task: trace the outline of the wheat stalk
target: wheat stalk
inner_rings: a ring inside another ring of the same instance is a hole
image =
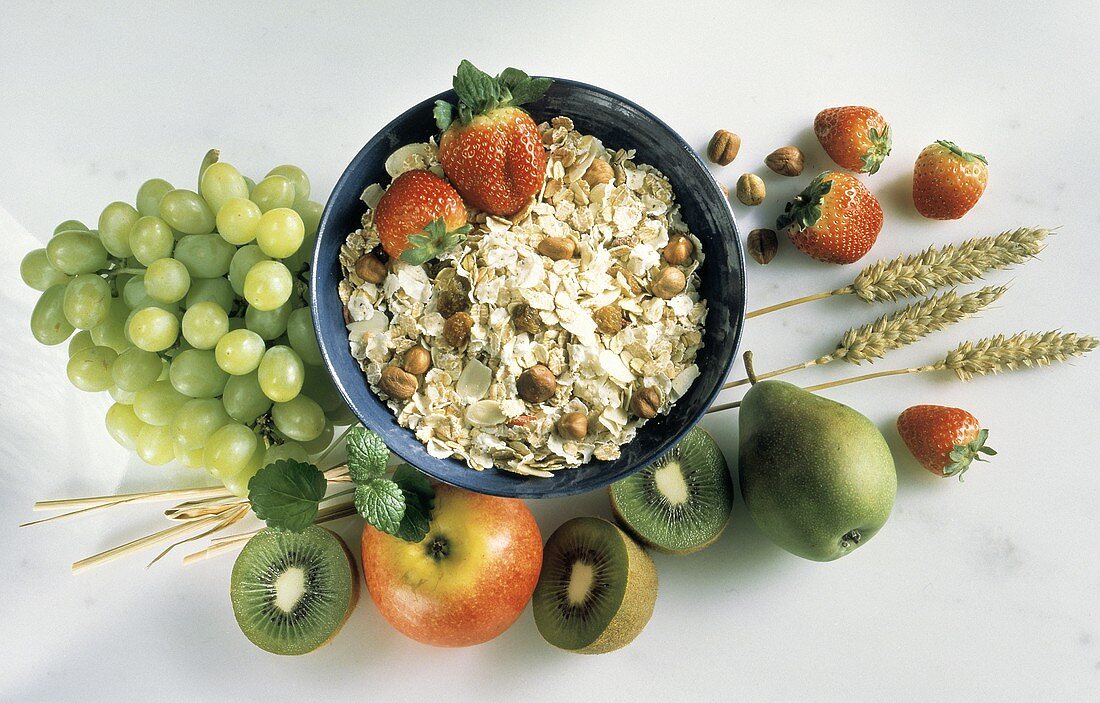
[[[996,235],[971,239],[958,244],[947,244],[938,248],[932,246],[920,253],[880,261],[863,269],[850,285],[831,291],[810,295],[752,311],[745,317],[750,318],[795,305],[838,295],[853,295],[869,303],[889,301],[927,294],[930,290],[968,283],[982,278],[985,273],[1022,263],[1042,252],[1046,238],[1052,231],[1044,228],[1020,228]]]
[[[913,343],[933,332],[941,330],[984,309],[1000,298],[1008,288],[1004,286],[987,286],[977,291],[961,296],[954,290],[911,304],[891,314],[883,315],[873,322],[862,326],[850,328],[844,335],[832,353],[803,363],[790,366],[756,376],[759,381],[794,371],[842,360],[856,365],[882,357],[889,351]],[[748,383],[748,378],[726,384],[723,388],[728,389]]]

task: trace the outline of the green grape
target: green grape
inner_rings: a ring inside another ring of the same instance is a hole
[[[257,368],[266,350],[265,340],[256,333],[247,329],[240,329],[228,332],[217,341],[215,351],[215,356],[218,366],[227,373],[237,376],[250,373]]]
[[[123,391],[136,392],[156,382],[162,370],[163,364],[159,355],[136,348],[131,348],[118,355],[111,367],[111,373],[114,384]]]
[[[55,236],[61,232],[70,231],[89,231],[89,229],[82,221],[71,219],[62,222],[54,228],[53,233]]]
[[[20,274],[24,283],[31,288],[38,291],[44,291],[52,286],[65,283],[69,280],[69,276],[53,267],[50,263],[45,248],[40,248],[28,252],[20,262]]]
[[[131,229],[140,216],[137,210],[126,202],[112,202],[102,212],[98,221],[98,228],[100,240],[109,253],[120,258],[130,257],[133,253],[129,242]]]
[[[242,245],[251,242],[255,237],[255,231],[262,214],[259,206],[246,198],[231,198],[224,203],[217,212],[216,223],[218,233],[226,241],[235,245]]]
[[[271,311],[262,311],[250,306],[246,309],[244,318],[248,329],[256,332],[264,339],[268,341],[274,340],[281,336],[286,330],[290,314],[294,308],[290,300],[287,303]]]
[[[110,309],[112,297],[110,285],[101,277],[95,274],[82,274],[75,277],[67,285],[63,299],[63,308],[66,319],[77,329],[89,330],[105,320]]]
[[[129,450],[135,449],[138,437],[142,429],[146,426],[136,415],[131,406],[115,402],[108,410],[105,417],[105,422],[108,433],[118,444]]]
[[[276,208],[283,207],[289,208],[293,205],[296,197],[294,186],[289,179],[278,175],[267,177],[257,184],[250,195],[250,199],[257,204],[263,213]]]
[[[177,259],[169,258],[163,258],[155,261],[150,264],[144,275],[144,286],[148,295],[158,302],[167,303],[174,303],[183,299],[190,288],[191,278],[187,267]]]
[[[59,284],[50,287],[41,294],[32,312],[30,320],[30,327],[33,335],[38,342],[45,345],[56,345],[67,340],[74,330],[64,313],[64,300],[67,284]]]
[[[174,253],[174,257],[186,265],[191,276],[195,278],[212,278],[224,276],[228,273],[231,260],[237,249],[216,234],[205,234],[203,235],[191,235],[181,238],[177,244]]]
[[[235,474],[221,477],[222,482],[228,491],[239,497],[246,498],[249,492],[249,480],[263,467],[264,445],[263,440],[256,436],[256,447],[249,459],[241,470]]]
[[[176,412],[171,423],[171,436],[181,449],[188,451],[202,447],[213,432],[230,421],[222,405],[221,401],[215,398],[201,398],[188,401]]]
[[[147,266],[159,259],[171,257],[175,241],[173,231],[165,221],[156,216],[143,216],[134,223],[129,236],[129,243],[134,256],[142,265]]]
[[[269,210],[263,214],[255,230],[256,242],[263,252],[273,258],[286,258],[295,253],[303,243],[305,232],[304,224],[297,212],[289,208],[281,207]]]
[[[249,197],[251,197],[253,191],[255,190],[256,184],[255,180],[247,176],[244,176],[244,179],[249,190]]]
[[[256,372],[238,376],[231,376],[227,382],[222,397],[222,402],[228,415],[238,422],[249,424],[253,423],[271,408],[272,402],[263,392],[259,385]]]
[[[171,461],[175,456],[171,434],[169,428],[162,426],[144,425],[138,435],[135,448],[139,457],[149,465],[162,465]]]
[[[244,285],[245,298],[250,305],[262,311],[271,311],[281,306],[287,302],[293,292],[294,286],[293,277],[285,265],[276,261],[260,261],[251,268],[246,275]]]
[[[176,460],[182,465],[188,468],[198,469],[205,468],[204,457],[204,448],[200,448],[188,450],[182,448],[173,441],[173,450]]]
[[[246,324],[244,318],[240,316],[237,316],[229,318],[229,331],[231,332],[235,330],[242,329],[246,329]]]
[[[282,460],[289,460],[298,461],[304,463],[310,463],[309,457],[302,445],[292,440],[288,440],[280,444],[273,444],[264,451],[263,466]]]
[[[292,311],[289,317],[286,332],[290,345],[298,354],[306,364],[319,365],[323,363],[310,311],[308,307],[301,307]]]
[[[281,176],[285,178],[293,185],[295,194],[295,200],[298,202],[304,202],[308,200],[311,188],[309,178],[302,169],[297,166],[289,164],[277,166],[269,171],[266,177],[277,176]]]
[[[86,330],[82,330],[76,334],[69,340],[68,351],[68,356],[71,358],[74,354],[78,352],[96,345],[92,338],[90,331]]]
[[[46,247],[47,257],[52,266],[63,273],[71,275],[96,272],[107,267],[107,252],[98,238],[89,232],[67,231],[59,234],[50,240]]]
[[[127,322],[130,312],[122,298],[115,297],[110,300],[110,305],[108,313],[104,320],[90,330],[90,337],[96,345],[110,347],[120,354],[130,347],[131,343],[127,337]]]
[[[212,302],[225,311],[231,310],[234,306],[236,299],[234,292],[228,280],[222,277],[206,278],[192,279],[191,286],[184,302],[185,307],[189,309],[203,302]]]
[[[308,442],[303,442],[302,446],[309,455],[316,455],[326,450],[332,443],[334,436],[334,429],[331,424],[326,423],[322,433],[315,439]]]
[[[299,394],[289,401],[275,403],[271,411],[271,416],[276,428],[284,435],[293,440],[305,442],[317,439],[321,434],[326,424],[326,419],[323,411],[317,403],[307,396]]]
[[[135,275],[124,284],[121,290],[121,296],[126,306],[131,309],[139,309],[147,306],[153,302],[151,297],[145,291],[143,275]]]
[[[160,204],[163,196],[174,189],[170,183],[160,178],[155,178],[147,181],[140,186],[136,198],[137,211],[144,216],[159,216],[160,210]]]
[[[179,329],[179,321],[175,314],[155,307],[147,307],[133,312],[130,318],[127,329],[129,337],[135,346],[146,351],[157,352],[167,349],[175,343],[178,337]]]
[[[136,393],[133,404],[134,410],[139,419],[148,424],[159,426],[169,425],[177,411],[191,399],[175,390],[168,379],[159,380]]]
[[[224,204],[233,198],[248,198],[248,186],[239,172],[230,164],[223,162],[217,162],[207,167],[203,172],[200,179],[200,192],[212,212],[219,213]]]
[[[312,260],[313,253],[316,243],[316,234],[307,234],[305,237],[301,246],[295,253],[283,260],[283,262],[293,274],[300,274]]]
[[[185,234],[198,235],[213,232],[215,225],[215,217],[205,200],[195,192],[184,189],[174,189],[163,195],[159,205],[159,216],[173,228]]]
[[[88,392],[97,392],[106,390],[111,387],[113,381],[111,373],[111,367],[118,355],[114,350],[108,347],[95,346],[76,353],[70,358],[66,368],[66,373],[71,383],[78,389]]]
[[[286,402],[297,396],[301,390],[304,380],[304,366],[300,358],[290,347],[281,345],[272,347],[266,351],[257,369],[257,379],[261,388],[266,396],[276,402]]]
[[[294,208],[302,218],[307,238],[315,236],[318,230],[321,217],[323,213],[324,204],[314,201],[308,201],[304,202],[299,201],[295,203]]]
[[[182,319],[182,333],[187,342],[197,349],[204,350],[213,349],[218,342],[228,331],[228,317],[225,311],[216,303],[207,301],[199,303],[188,308]]]
[[[205,442],[204,463],[214,475],[224,479],[240,472],[258,448],[255,433],[244,425],[234,422],[229,422],[216,430]]]
[[[113,384],[107,390],[108,393],[115,402],[125,405],[132,405],[136,396],[135,392],[122,390]]]
[[[229,377],[216,363],[214,352],[206,350],[188,349],[177,354],[170,364],[169,379],[178,392],[195,398],[211,398],[221,394]]]
[[[254,264],[270,259],[256,244],[249,244],[238,248],[231,261],[228,278],[233,290],[237,296],[244,297],[244,282],[247,274]]]

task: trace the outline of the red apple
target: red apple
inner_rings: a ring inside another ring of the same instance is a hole
[[[395,629],[418,642],[439,646],[467,646],[483,643],[501,634],[518,618],[531,597],[541,569],[543,543],[537,523],[523,501],[483,495],[438,483],[429,534],[415,545],[379,531],[367,524],[362,535],[362,560],[366,586],[379,611]]]

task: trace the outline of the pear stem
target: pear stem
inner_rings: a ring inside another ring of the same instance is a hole
[[[746,319],[750,319],[755,317],[786,308],[805,303],[823,299],[836,295],[848,293],[848,289],[839,289],[834,291],[823,292],[794,299],[755,310],[751,311],[746,314]]]
[[[748,350],[744,353],[743,358],[748,382],[754,384],[759,380],[755,374],[753,366],[753,356],[751,350]]]

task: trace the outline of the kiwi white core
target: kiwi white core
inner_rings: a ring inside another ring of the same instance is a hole
[[[306,573],[301,567],[290,567],[276,578],[274,583],[275,597],[275,606],[285,613],[291,613],[297,604],[306,593]]]
[[[570,605],[578,606],[584,604],[595,582],[595,571],[592,565],[579,561],[572,565],[567,592],[567,597]]]
[[[654,471],[653,478],[656,488],[669,503],[674,506],[681,505],[687,502],[689,498],[689,488],[678,461],[671,461]]]

